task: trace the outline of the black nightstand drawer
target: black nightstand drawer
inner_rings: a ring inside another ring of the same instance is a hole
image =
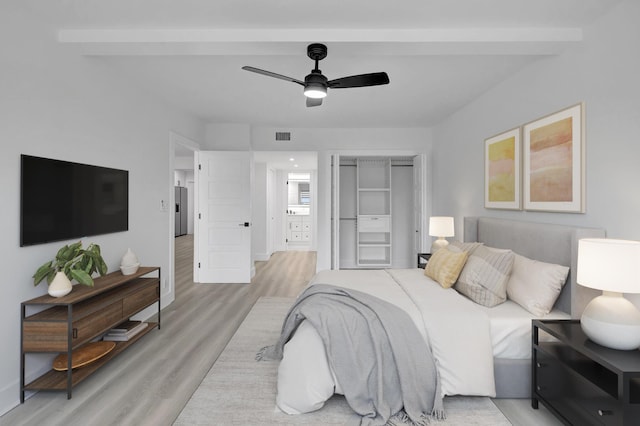
[[[640,353],[636,351],[619,351],[603,347],[589,340],[581,329],[579,320],[532,320],[532,407],[537,408],[540,401],[553,413],[567,425],[640,426]],[[555,341],[539,341],[539,333],[544,331],[554,337]]]
[[[551,356],[539,350],[536,365],[536,393],[542,401],[551,405],[568,423],[576,425],[598,425],[619,426],[623,425],[623,408],[617,400],[586,379]]]

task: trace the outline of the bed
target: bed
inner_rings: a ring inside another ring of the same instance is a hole
[[[539,317],[511,299],[492,307],[481,306],[455,291],[444,288],[425,276],[422,269],[401,270],[363,270],[321,271],[310,281],[310,286],[321,283],[363,291],[390,302],[407,312],[425,338],[429,339],[442,379],[442,395],[474,395],[504,398],[529,398],[530,394],[531,319]],[[464,241],[481,243],[498,253],[511,251],[532,262],[538,261],[568,268],[568,276],[558,298],[546,318],[578,318],[589,300],[596,296],[597,292],[577,285],[575,279],[578,239],[604,237],[606,233],[601,229],[524,222],[482,217],[466,217],[464,221]],[[303,321],[284,348],[284,356],[279,366],[277,406],[289,415],[317,410],[335,393],[343,393],[332,369],[321,340],[313,328]]]

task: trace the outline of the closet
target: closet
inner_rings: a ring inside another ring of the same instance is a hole
[[[391,267],[391,160],[387,158],[381,159],[356,159],[356,166],[356,262],[359,267],[367,266],[382,267]]]
[[[337,269],[380,268],[415,268],[415,256],[422,244],[421,233],[424,207],[422,161],[421,156],[334,156],[333,168],[332,227],[332,268]]]

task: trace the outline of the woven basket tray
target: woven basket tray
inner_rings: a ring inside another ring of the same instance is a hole
[[[116,342],[110,341],[100,341],[89,343],[77,349],[72,352],[72,369],[86,365],[102,357],[107,354],[116,346]],[[61,353],[53,360],[53,369],[57,371],[66,371],[68,367],[68,358],[67,353]]]

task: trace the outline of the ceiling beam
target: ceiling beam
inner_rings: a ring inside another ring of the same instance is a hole
[[[393,55],[457,55],[464,54],[553,55],[563,51],[567,46],[581,42],[584,37],[580,28],[481,28],[453,29],[443,28],[439,29],[368,29],[351,30],[339,29],[63,29],[58,32],[58,42],[79,45],[83,54],[90,55],[298,55],[309,42],[325,42],[334,54]]]

